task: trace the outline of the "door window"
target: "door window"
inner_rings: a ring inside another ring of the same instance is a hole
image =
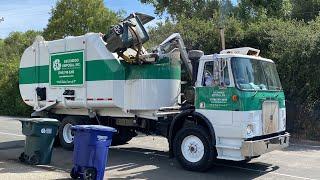
[[[202,86],[210,87],[219,85],[222,86],[229,86],[230,84],[230,80],[229,76],[228,65],[222,67],[219,65],[218,61],[210,61],[205,63],[204,67],[202,83]],[[220,68],[218,67],[220,66]]]

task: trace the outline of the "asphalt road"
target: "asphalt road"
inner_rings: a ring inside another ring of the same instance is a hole
[[[160,137],[146,136],[140,136],[130,141],[127,145],[112,147],[109,152],[108,163],[106,170],[105,178],[110,179],[176,179],[184,179],[263,179],[320,179],[320,146],[314,146],[299,144],[292,145],[285,150],[272,152],[253,160],[249,163],[243,163],[228,161],[217,161],[214,165],[208,172],[202,173],[184,171],[174,159],[168,159],[168,151],[166,139]],[[69,179],[69,172],[72,167],[72,152],[64,150],[60,148],[55,148],[53,152],[52,163],[48,166],[29,166],[20,164],[17,158],[23,150],[24,141],[24,137],[21,133],[21,124],[17,121],[8,117],[0,117],[0,179],[33,179],[37,180],[44,179]]]

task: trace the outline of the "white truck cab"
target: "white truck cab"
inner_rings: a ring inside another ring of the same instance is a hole
[[[192,71],[197,74],[195,82],[195,88],[194,111],[192,117],[196,119],[197,124],[208,127],[204,131],[212,142],[210,142],[215,150],[206,150],[206,140],[195,132],[189,133],[182,137],[181,150],[183,158],[179,161],[190,169],[194,168],[187,166],[192,162],[200,164],[202,158],[207,157],[207,161],[211,161],[210,154],[219,159],[224,159],[238,161],[249,160],[271,151],[284,148],[289,145],[289,134],[285,132],[286,128],[286,119],[285,98],[274,62],[269,59],[259,57],[259,50],[251,48],[237,48],[222,51],[218,54],[201,56],[198,62],[198,69]],[[179,154],[179,150],[176,150],[175,154]],[[179,141],[173,143],[179,143]]]

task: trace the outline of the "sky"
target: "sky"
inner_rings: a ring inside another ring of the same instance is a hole
[[[34,30],[43,30],[46,26],[48,22],[50,15],[51,8],[55,5],[57,0],[0,0],[0,20],[3,16],[4,21],[0,21],[0,38],[2,39],[8,36],[10,32],[15,31],[19,31],[23,32],[31,29]],[[146,14],[155,16],[154,11],[154,7],[150,5],[146,5],[141,3],[137,0],[104,0],[105,6],[114,11],[124,10],[128,13],[135,12],[141,12]],[[155,21],[152,22],[155,24]]]

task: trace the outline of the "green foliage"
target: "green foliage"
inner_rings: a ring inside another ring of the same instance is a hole
[[[29,116],[32,109],[23,102],[20,95],[19,89],[18,74],[20,58],[22,54],[27,47],[31,45],[35,37],[41,33],[33,31],[28,31],[24,33],[16,32],[11,33],[6,39],[0,41],[0,75],[1,73],[0,80],[0,114],[2,115],[25,116]]]
[[[140,0],[140,2],[153,5],[155,7],[156,11],[157,14],[161,15],[166,12],[173,18],[176,19],[180,19],[180,17],[192,18],[207,19],[205,20],[211,19],[215,16],[219,16],[220,6],[221,8],[222,4],[220,0],[196,0],[198,1],[190,0]],[[225,0],[224,3],[224,7],[226,12],[229,12],[226,14],[232,13],[234,8],[231,2],[231,0]]]
[[[306,1],[298,0],[291,0],[293,5],[292,14],[292,18],[299,20],[309,21],[311,20],[315,20],[318,15],[319,15],[320,9],[320,0],[310,0]]]
[[[269,18],[267,17],[286,18],[284,19],[290,18],[292,9],[292,5],[290,1],[291,0],[242,0],[240,1],[239,2],[238,9],[238,13],[237,14],[240,19],[246,21],[246,22],[254,20],[259,20]]]
[[[146,44],[148,48],[154,47],[160,43],[168,37],[171,33],[179,32],[183,38],[187,49],[199,49],[207,53],[214,53],[220,51],[220,42],[218,25],[214,24],[213,20],[204,20],[197,18],[187,18],[181,17],[181,19],[176,23],[169,21],[164,22],[166,23],[159,23],[157,27],[149,28],[150,41]],[[230,47],[234,47],[240,44],[240,40],[243,38],[244,32],[241,22],[236,19],[231,17],[227,22],[225,31],[226,35],[226,44]]]
[[[56,7],[52,9],[51,14],[52,15],[47,26],[45,29],[43,34],[46,40],[59,39],[68,36],[73,36],[82,35],[88,32],[107,32],[110,28],[110,26],[116,24],[119,20],[120,14],[117,14],[104,7],[104,4],[102,0],[62,0],[57,2]]]
[[[179,32],[182,36],[188,49],[200,49],[209,53],[213,47],[217,47],[217,38],[216,38],[211,41],[207,41],[207,38],[217,37],[212,35],[218,35],[218,32],[211,21],[207,21],[194,18],[192,19],[183,18],[176,24],[168,21],[164,24],[159,24],[161,28],[150,28],[149,32],[151,39],[148,45],[150,47],[158,45],[160,43],[172,33]],[[194,26],[195,23],[198,26]]]

